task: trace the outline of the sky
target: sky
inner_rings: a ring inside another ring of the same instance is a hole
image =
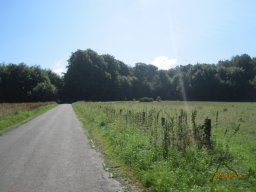
[[[51,69],[60,74],[66,70],[67,61],[73,52],[79,49],[85,50],[89,48],[101,54],[109,54],[131,66],[141,62],[155,65],[162,69],[168,69],[180,65],[203,63],[216,63],[220,60],[229,59],[233,56],[246,53],[253,57],[256,57],[256,0],[250,0],[71,0],[0,0],[0,63],[19,63],[23,62],[29,65],[39,65],[43,68]]]

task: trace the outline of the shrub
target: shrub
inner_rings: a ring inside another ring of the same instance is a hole
[[[153,98],[149,97],[142,97],[144,98],[139,98],[139,101],[142,102],[152,102],[153,100]]]
[[[156,99],[156,101],[160,102],[161,101],[161,97],[159,96],[157,96]]]

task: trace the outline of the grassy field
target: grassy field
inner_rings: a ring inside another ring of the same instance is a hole
[[[0,134],[7,130],[13,126],[22,122],[37,115],[50,109],[56,106],[57,104],[53,102],[38,102],[36,103],[0,103]]]
[[[75,111],[85,126],[88,130],[89,137],[99,146],[108,157],[120,167],[120,172],[130,169],[134,178],[130,180],[137,180],[142,184],[145,191],[157,191],[161,192],[174,191],[256,191],[256,177],[255,173],[256,167],[256,121],[255,117],[256,113],[256,103],[198,102],[172,102],[162,101],[149,103],[133,102],[79,102],[72,104]],[[211,119],[211,137],[207,137],[205,119]]]

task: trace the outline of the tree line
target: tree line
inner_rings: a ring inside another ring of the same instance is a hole
[[[61,97],[60,92],[63,86],[63,82],[62,78],[55,73],[50,70],[46,70],[42,69],[38,66],[28,66],[23,63],[19,64],[10,64],[6,65],[4,64],[0,64],[0,102],[19,102],[42,101],[51,101],[59,99]]]
[[[253,58],[246,54],[234,56],[229,60],[220,61],[216,64],[200,64],[180,66],[167,70],[160,70],[153,65],[142,63],[138,63],[133,67],[129,66],[110,55],[106,54],[101,55],[90,49],[85,50],[78,50],[72,54],[68,61],[67,72],[61,77],[49,70],[42,69],[37,66],[30,67],[24,64],[7,64],[0,64],[0,102],[40,101],[57,100],[70,102],[80,100],[101,101],[124,100],[131,100],[143,97],[161,98],[165,100],[185,100],[218,101],[256,101],[256,58]]]

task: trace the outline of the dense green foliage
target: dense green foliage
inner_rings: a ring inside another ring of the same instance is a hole
[[[64,93],[65,97],[69,100],[118,100],[133,97],[132,92],[132,83],[135,77],[132,74],[129,67],[122,62],[117,60],[113,57],[109,55],[103,55],[99,56],[95,51],[89,50],[83,51],[79,50],[73,53],[69,61],[68,70],[64,77]]]
[[[44,70],[37,66],[30,67],[22,63],[17,65],[15,64],[7,64],[9,65],[0,64],[0,102],[17,102],[40,101],[49,101],[56,100],[59,96],[62,85],[62,81],[60,77],[56,74],[49,70]]]
[[[22,122],[30,118],[40,114],[56,106],[57,104],[53,102],[35,102],[33,103],[1,103],[0,106],[0,134],[12,126]]]
[[[84,124],[88,131],[90,137],[100,146],[104,145],[104,151],[112,160],[116,161],[118,166],[128,166],[133,172],[137,179],[150,191],[168,192],[171,191],[256,191],[256,179],[255,140],[253,139],[256,135],[254,127],[256,122],[254,116],[256,112],[254,103],[228,103],[206,102],[152,102],[148,103],[134,102],[78,102],[73,104],[74,109]],[[201,125],[206,117],[212,119],[212,126],[211,147],[209,148],[201,142],[205,135],[197,137],[195,133],[200,130]]]
[[[159,96],[165,100],[199,100],[230,101],[247,101],[256,100],[256,58],[252,58],[246,54],[233,57],[231,60],[221,61],[217,64],[201,64],[181,66],[168,70],[158,70],[155,66],[142,63],[138,63],[133,67],[129,67],[122,62],[117,60],[113,56],[107,55],[98,55],[95,51],[88,49],[87,51],[79,50],[73,53],[70,59],[67,72],[64,76],[64,95],[67,100],[127,100],[138,99],[142,97],[149,97],[156,98]]]
[[[137,63],[133,68],[107,54],[101,55],[90,49],[86,50],[78,50],[72,54],[68,62],[67,71],[62,78],[49,70],[43,70],[36,66],[29,67],[24,64],[7,64],[9,65],[0,64],[0,102],[42,101],[57,100],[70,101],[84,100],[99,101],[122,100],[131,100],[145,97],[158,98],[165,100],[182,100],[237,101],[256,101],[256,58],[252,58],[248,55],[244,54],[233,57],[230,60],[220,61],[216,64],[201,64],[180,66],[167,70],[158,70],[158,68],[150,64]]]

